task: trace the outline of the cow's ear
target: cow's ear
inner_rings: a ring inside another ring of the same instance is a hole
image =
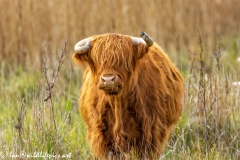
[[[133,45],[133,49],[134,53],[135,54],[137,59],[141,59],[148,51],[148,46],[147,46],[143,44],[135,44],[137,45]]]
[[[85,52],[80,54],[75,52],[72,57],[74,63],[78,65],[79,66],[84,68],[87,64],[90,66],[92,65],[92,61],[89,55],[89,51],[87,51]]]

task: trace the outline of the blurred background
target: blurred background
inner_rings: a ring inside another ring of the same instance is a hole
[[[171,56],[173,61],[178,65],[185,65],[189,50],[193,51],[198,41],[198,35],[201,35],[205,51],[207,55],[212,55],[211,51],[215,50],[220,43],[222,50],[230,50],[227,54],[231,54],[235,58],[240,55],[239,51],[240,19],[240,0],[204,0],[200,1],[184,0],[170,0],[166,1],[162,0],[130,0],[132,1],[124,0],[70,0],[66,1],[56,0],[43,0],[39,1],[31,0],[18,0],[14,1],[4,0],[0,0],[0,16],[1,20],[0,29],[0,60],[16,64],[23,65],[39,64],[43,52],[47,50],[48,54],[52,55],[67,41],[68,56],[72,54],[75,43],[84,38],[93,35],[114,32],[134,36],[139,36],[140,31],[145,31]]]
[[[71,153],[71,159],[94,159],[87,142],[85,124],[82,120],[79,112],[78,99],[80,94],[77,90],[81,87],[82,71],[71,63],[75,44],[82,39],[94,35],[112,32],[139,37],[140,31],[145,31],[150,36],[161,46],[181,72],[185,80],[185,94],[183,100],[183,111],[177,126],[161,159],[196,159],[213,159],[220,160],[240,158],[240,85],[233,85],[233,81],[239,81],[240,66],[236,59],[240,56],[240,0],[0,0],[0,116],[0,154],[13,152],[17,154],[23,151],[27,153],[40,152],[52,154],[64,154]]]

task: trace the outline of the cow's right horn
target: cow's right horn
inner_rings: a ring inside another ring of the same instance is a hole
[[[84,39],[80,41],[75,45],[74,50],[75,48],[75,53],[80,54],[87,52],[91,47],[91,42],[92,38],[90,37],[85,39]]]

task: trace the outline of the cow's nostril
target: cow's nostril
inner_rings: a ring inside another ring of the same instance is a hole
[[[111,82],[115,80],[115,75],[103,75],[105,76],[101,76],[101,81],[104,82]]]

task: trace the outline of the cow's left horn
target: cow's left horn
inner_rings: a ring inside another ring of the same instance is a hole
[[[75,45],[74,50],[75,48],[75,53],[80,54],[87,52],[91,47],[91,42],[92,38],[90,37],[85,39],[84,39],[80,41]]]
[[[153,39],[149,36],[143,31],[141,31],[140,35],[144,41],[145,41],[148,46],[149,47],[153,45]]]
[[[143,44],[148,46],[149,47],[153,45],[153,39],[146,34],[146,33],[142,31],[140,35],[142,38],[134,37],[130,37],[132,38],[132,42],[134,45],[139,44]]]
[[[141,44],[146,45],[148,45],[146,43],[142,38],[134,37],[131,36],[132,41],[133,45]]]

